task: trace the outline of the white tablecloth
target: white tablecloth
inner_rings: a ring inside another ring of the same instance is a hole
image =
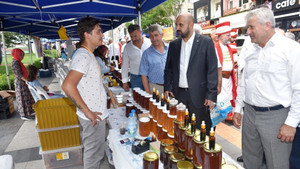
[[[143,167],[143,156],[142,154],[136,155],[131,151],[131,145],[120,144],[120,140],[130,137],[126,134],[124,135],[120,135],[119,129],[111,129],[110,128],[108,137],[107,137],[110,149],[112,150],[113,159],[115,168],[118,169],[142,169]],[[243,167],[241,166],[227,154],[223,151],[222,155],[224,159],[225,159],[227,164],[233,164],[239,168],[239,169],[243,169]],[[160,162],[159,167],[161,169],[163,169],[163,166]]]

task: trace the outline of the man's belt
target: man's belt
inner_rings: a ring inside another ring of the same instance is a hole
[[[164,84],[154,83],[155,84],[160,86],[164,86]]]
[[[282,105],[278,105],[270,107],[261,107],[250,105],[255,111],[263,112],[268,111],[273,111],[278,110],[284,108],[284,106]]]
[[[222,71],[222,76],[223,78],[227,78],[228,79],[231,75],[231,71]]]
[[[188,88],[183,88],[179,87],[179,89],[186,91],[188,91]]]

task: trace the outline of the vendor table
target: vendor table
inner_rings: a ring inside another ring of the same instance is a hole
[[[125,109],[126,108],[123,107],[115,109],[110,109],[108,110],[110,114],[108,120],[108,121],[110,128],[109,133],[107,138],[109,146],[112,151],[112,154],[115,168],[118,169],[142,169],[143,167],[143,154],[135,155],[131,150],[131,145],[122,144],[121,145],[120,140],[127,138],[129,138],[129,135],[125,134],[126,135],[121,135],[119,130],[122,124],[128,120],[125,116]],[[222,156],[226,161],[227,164],[233,164],[239,168],[239,169],[243,169],[243,167],[241,166],[227,154],[223,151]],[[160,163],[158,168],[162,169],[163,165]],[[141,136],[137,135],[138,139]]]

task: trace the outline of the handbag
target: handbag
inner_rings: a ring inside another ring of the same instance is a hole
[[[230,98],[221,92],[218,96],[217,98],[217,102],[213,110],[210,111],[210,114],[212,123],[212,127],[214,127],[222,121],[226,119],[229,112],[230,113],[232,110],[232,106],[230,100]]]

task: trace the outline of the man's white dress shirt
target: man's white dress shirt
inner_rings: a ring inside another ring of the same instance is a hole
[[[179,82],[179,87],[184,88],[188,88],[187,75],[187,71],[190,57],[193,44],[193,43],[195,36],[195,32],[193,32],[192,36],[191,36],[187,42],[186,42],[182,39],[181,45],[180,58],[180,65]]]
[[[263,48],[255,44],[248,48],[248,53],[245,59],[245,67],[241,83],[238,88],[238,94],[237,99],[236,112],[241,112],[242,107],[244,107],[245,102],[251,105],[262,107],[270,107],[278,105],[282,105],[290,108],[285,124],[296,128],[300,121],[300,48],[300,44],[285,37],[276,32]]]
[[[143,38],[143,43],[141,49],[134,45],[133,45],[132,41],[128,43],[125,47],[122,58],[122,70],[121,68],[122,76],[122,81],[123,83],[127,83],[129,80],[128,76],[128,72],[130,72],[132,74],[138,75],[139,73],[140,62],[144,51],[151,46],[151,41],[147,38]]]

